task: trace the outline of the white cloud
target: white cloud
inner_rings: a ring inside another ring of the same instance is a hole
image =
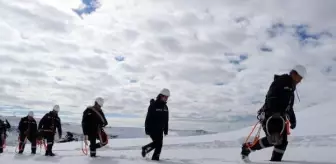
[[[302,46],[287,28],[282,36],[269,39],[267,31],[275,23],[282,23],[289,26],[296,24],[306,24],[311,27],[310,32],[315,33],[327,30],[334,35],[336,22],[334,18],[336,2],[332,0],[320,2],[309,0],[285,1],[265,0],[261,1],[223,0],[180,0],[144,0],[102,1],[102,8],[81,20],[70,9],[77,7],[79,2],[62,0],[58,1],[38,1],[28,4],[23,1],[8,1],[0,0],[0,38],[0,65],[1,103],[7,105],[19,105],[27,107],[49,110],[54,103],[59,103],[63,110],[81,113],[85,106],[91,104],[96,96],[106,97],[106,110],[113,112],[135,113],[142,117],[146,111],[149,99],[156,96],[162,87],[170,87],[172,94],[169,105],[173,117],[185,119],[225,120],[227,116],[239,114],[254,113],[260,106],[274,74],[286,73],[296,62],[308,66],[309,75],[298,88],[300,93],[301,103],[296,105],[298,110],[333,97],[335,84],[335,38],[326,37],[319,40],[322,45],[316,46],[310,45]],[[261,46],[266,46],[271,51],[260,51]],[[247,54],[247,60],[240,59],[241,54]]]

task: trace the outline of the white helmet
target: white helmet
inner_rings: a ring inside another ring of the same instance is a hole
[[[60,106],[59,105],[55,105],[53,108],[53,111],[59,112],[60,110]]]
[[[34,117],[34,112],[33,111],[29,111],[28,114],[28,116],[33,117]]]
[[[169,97],[170,95],[170,91],[167,89],[165,88],[161,90],[160,94],[165,95],[163,96],[168,96]]]
[[[295,71],[303,78],[306,76],[307,72],[306,68],[302,65],[297,65],[292,69]]]
[[[100,106],[102,107],[104,104],[104,99],[100,97],[96,98],[95,102]]]

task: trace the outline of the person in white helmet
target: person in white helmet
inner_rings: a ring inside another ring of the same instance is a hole
[[[87,107],[83,113],[82,120],[82,129],[85,137],[85,141],[87,138],[90,142],[90,156],[92,157],[96,157],[96,149],[100,148],[104,146],[108,143],[108,137],[103,128],[108,125],[105,115],[102,109],[102,108],[104,104],[104,99],[100,97],[97,97],[95,101],[93,106],[91,106]],[[98,143],[96,143],[96,139],[98,139],[101,141]]]
[[[56,133],[56,127],[58,131],[59,138],[62,138],[62,133],[61,120],[58,115],[58,114],[60,110],[60,106],[58,105],[54,105],[53,110],[44,115],[40,121],[38,126],[38,130],[40,133],[41,137],[47,140],[47,147],[46,151],[45,156],[54,156],[56,155],[52,152],[52,148],[54,143],[54,137]]]
[[[158,95],[156,99],[157,100],[151,99],[150,101],[150,105],[149,105],[147,114],[145,122],[145,133],[150,136],[153,142],[150,143],[142,147],[142,156],[145,157],[147,153],[155,149],[154,154],[153,152],[152,160],[154,160],[159,161],[162,148],[163,140],[163,134],[168,135],[169,112],[167,104],[167,101],[170,96],[170,90],[165,88],[161,90],[161,91]]]
[[[33,111],[29,111],[28,115],[25,117],[21,118],[18,128],[19,132],[19,141],[20,139],[19,148],[19,152],[17,153],[21,154],[23,153],[25,148],[26,140],[29,140],[31,143],[31,154],[36,154],[36,149],[37,131],[37,124],[35,118],[34,120],[34,115]]]
[[[266,96],[264,105],[258,112],[258,119],[262,125],[264,132],[265,130],[266,137],[260,139],[255,145],[251,145],[248,143],[243,143],[242,148],[241,154],[243,160],[249,160],[248,157],[251,151],[261,150],[262,149],[273,146],[274,147],[272,155],[270,161],[281,161],[286,150],[288,143],[286,127],[286,122],[290,121],[290,128],[293,129],[296,127],[296,117],[293,108],[295,98],[295,94],[296,86],[300,83],[302,79],[306,77],[307,72],[305,67],[301,65],[297,65],[287,74],[278,75],[274,75],[274,80],[270,86]]]

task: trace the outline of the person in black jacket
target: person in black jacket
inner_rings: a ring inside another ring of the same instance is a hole
[[[0,153],[3,153],[3,150],[5,142],[7,135],[7,130],[11,128],[11,126],[7,119],[6,118],[4,122],[1,118],[0,120]]]
[[[156,99],[157,100],[151,99],[150,101],[150,105],[149,105],[147,114],[145,122],[145,133],[150,136],[153,142],[150,143],[142,147],[142,156],[145,157],[147,153],[155,149],[154,154],[153,152],[152,160],[159,160],[163,142],[163,133],[168,136],[168,131],[169,113],[167,103],[167,101],[170,95],[170,91],[168,89],[164,88],[159,94]]]
[[[298,65],[291,70],[289,74],[277,75],[274,76],[274,80],[271,85],[266,96],[265,102],[262,108],[258,112],[258,118],[265,132],[266,136],[260,139],[255,145],[249,146],[245,143],[242,146],[242,150],[241,155],[244,160],[248,160],[248,156],[251,151],[260,150],[269,147],[274,146],[272,156],[270,161],[281,161],[285,152],[286,148],[288,144],[286,126],[286,121],[289,120],[290,124],[290,128],[293,129],[296,127],[296,117],[293,108],[295,96],[294,93],[296,89],[296,85],[299,84],[306,74],[306,69],[303,65]]]
[[[82,122],[82,128],[85,138],[85,143],[87,139],[90,141],[90,156],[92,157],[96,157],[96,149],[102,147],[106,145],[108,141],[107,135],[104,130],[103,127],[104,127],[109,124],[108,123],[102,109],[101,109],[104,103],[104,99],[100,97],[98,97],[95,101],[94,106],[91,106],[87,107],[83,113]],[[96,143],[96,139],[100,139],[100,143]]]
[[[20,139],[19,148],[19,154],[22,154],[25,148],[26,140],[28,139],[31,143],[31,154],[36,154],[36,148],[37,130],[37,124],[35,118],[34,120],[34,115],[33,111],[28,112],[28,116],[21,118],[18,128],[19,132],[19,141]]]
[[[46,156],[54,156],[56,155],[52,152],[52,148],[54,143],[54,137],[56,133],[56,129],[57,127],[59,138],[63,137],[62,136],[62,133],[61,120],[58,115],[60,109],[59,105],[55,105],[53,108],[53,110],[44,115],[40,121],[38,127],[39,132],[41,137],[47,140],[47,149],[45,155]]]

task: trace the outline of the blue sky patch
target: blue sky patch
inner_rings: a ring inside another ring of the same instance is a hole
[[[121,56],[117,56],[116,55],[115,60],[121,62],[119,61],[124,61],[125,59],[125,57]]]
[[[333,34],[327,31],[313,32],[312,33],[310,25],[306,24],[295,24],[287,25],[282,22],[278,22],[271,25],[271,27],[266,30],[267,33],[270,38],[274,38],[282,35],[289,34],[298,40],[298,42],[302,45],[310,44],[317,45],[320,43],[317,41],[325,37],[329,38],[333,37]]]
[[[83,19],[82,15],[84,14],[88,15],[91,14],[97,10],[101,5],[99,1],[97,0],[82,0],[82,4],[80,4],[80,6],[76,9],[72,9],[75,13]]]

